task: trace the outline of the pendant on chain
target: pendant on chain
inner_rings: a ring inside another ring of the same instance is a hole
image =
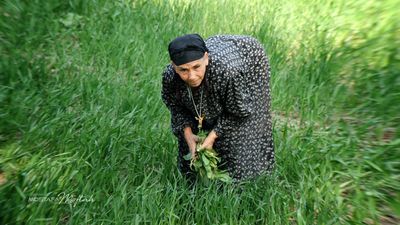
[[[193,103],[193,105],[195,109],[197,116],[195,116],[195,118],[198,122],[198,129],[201,130],[202,128],[202,124],[205,117],[205,114],[202,113],[202,106],[203,90],[203,86],[201,91],[200,104],[199,106],[200,110],[199,109],[200,113],[198,111],[194,100],[193,95],[190,88],[187,85],[187,89],[190,97]]]
[[[203,113],[202,116],[196,117],[195,118],[198,122],[198,128],[199,130],[202,129],[202,124],[205,117],[205,116]]]

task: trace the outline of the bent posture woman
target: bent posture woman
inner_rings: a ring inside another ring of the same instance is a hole
[[[210,37],[204,41],[198,34],[189,34],[175,38],[169,45],[168,49],[171,61],[162,74],[162,98],[171,113],[171,130],[178,139],[178,145],[179,153],[177,158],[179,169],[187,178],[194,178],[194,173],[189,166],[189,162],[182,157],[190,152],[195,155],[195,150],[199,128],[209,132],[208,137],[203,141],[202,147],[215,149],[221,158],[220,168],[227,170],[234,181],[241,181],[271,171],[274,165],[274,151],[270,110],[270,69],[267,57],[261,44],[254,37],[238,35],[219,35]]]

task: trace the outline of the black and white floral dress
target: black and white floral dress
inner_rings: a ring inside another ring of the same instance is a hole
[[[215,130],[218,137],[214,144],[214,148],[219,154],[222,159],[219,168],[227,170],[234,181],[241,181],[272,170],[274,166],[274,150],[270,109],[270,66],[262,45],[254,37],[241,35],[216,35],[204,40],[209,51],[209,64],[206,69],[206,73],[202,83],[198,88],[192,89],[193,97],[198,110],[200,106],[200,96],[203,91],[203,98],[201,108],[205,115],[202,127],[207,131]],[[194,173],[189,167],[189,161],[184,160],[183,156],[190,152],[183,134],[183,128],[190,125],[193,132],[197,133],[196,111],[185,83],[169,64],[163,72],[161,96],[163,101],[171,112],[171,130],[178,139],[178,145],[179,153],[177,159],[179,170],[189,178],[194,178]]]

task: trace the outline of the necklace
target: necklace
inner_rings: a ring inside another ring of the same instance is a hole
[[[188,92],[191,99],[193,103],[197,116],[197,117],[194,118],[198,121],[198,128],[199,130],[202,129],[202,123],[206,115],[202,114],[202,104],[203,92],[203,88],[202,86],[201,93],[200,101],[199,112],[197,109],[193,96],[191,89],[187,86]]]

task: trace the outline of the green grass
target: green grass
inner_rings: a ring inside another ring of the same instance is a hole
[[[58,1],[54,0],[10,1],[0,2],[0,111],[0,224],[262,224],[396,224],[400,222],[400,130],[400,90],[400,21],[397,17],[399,0],[377,1],[276,1],[210,1],[159,0],[145,1]],[[160,97],[161,73],[168,61],[167,44],[176,36],[194,32],[206,37],[216,34],[230,33],[254,35],[263,43],[270,59],[272,71],[272,105],[277,166],[273,175],[243,184],[242,191],[229,185],[219,189],[216,184],[188,189],[176,166],[177,144],[169,128],[169,114]],[[70,202],[80,196],[94,201],[84,202]],[[44,201],[32,200],[36,195]]]

